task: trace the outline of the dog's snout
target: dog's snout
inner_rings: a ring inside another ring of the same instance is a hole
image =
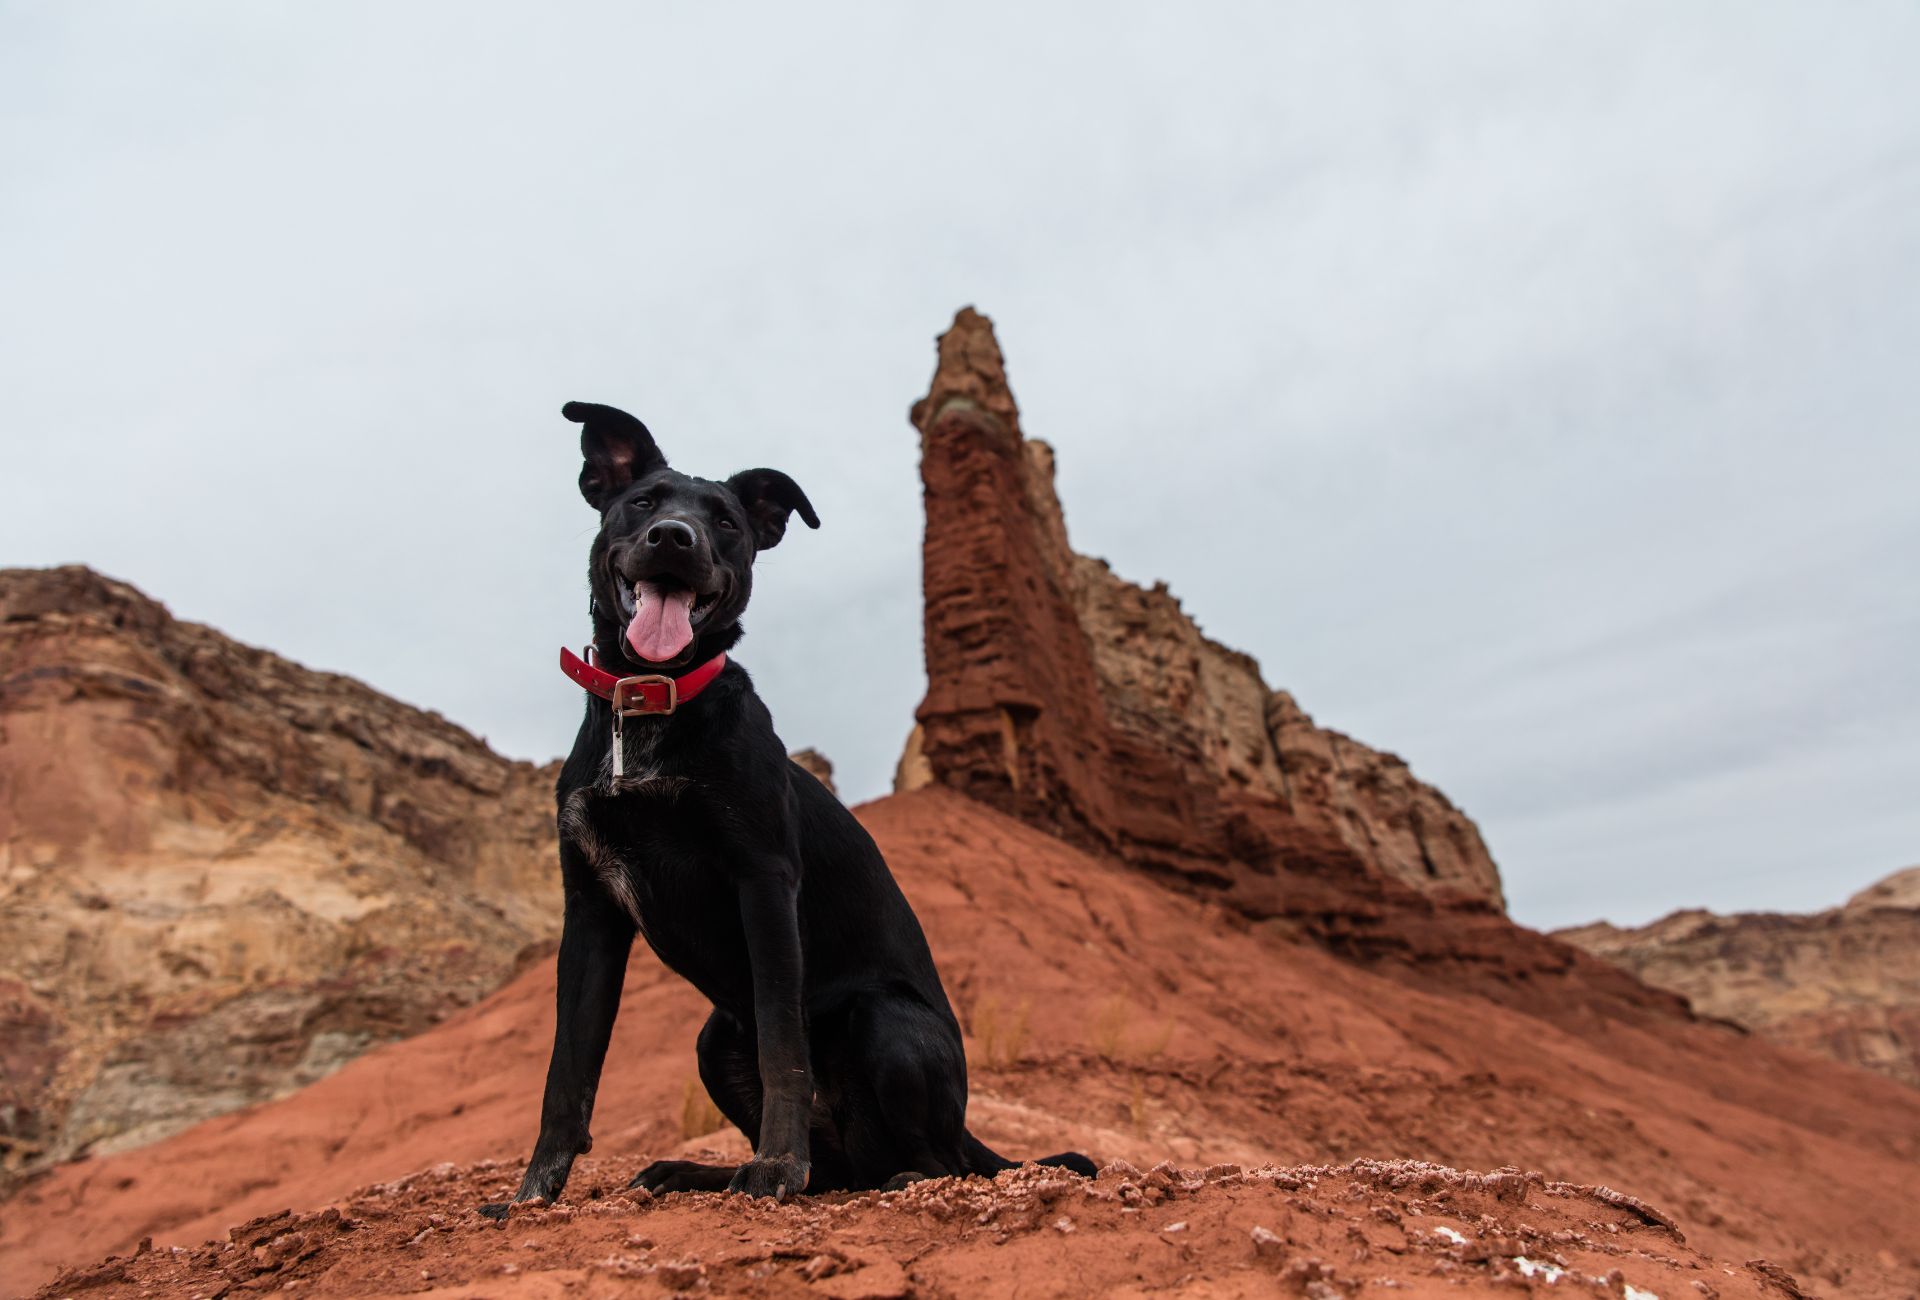
[[[656,521],[647,531],[645,539],[649,546],[657,548],[669,547],[692,548],[697,544],[697,536],[690,524],[677,518]]]

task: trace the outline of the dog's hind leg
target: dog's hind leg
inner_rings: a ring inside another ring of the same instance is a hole
[[[834,1115],[851,1189],[896,1188],[916,1180],[965,1172],[958,1145],[964,1131],[965,1059],[956,1027],[920,1002],[888,993],[865,998],[851,1009],[843,1025],[842,1049],[830,1056],[821,1044],[822,1073],[833,1071]]]
[[[703,1027],[696,1047],[701,1082],[722,1114],[752,1142],[758,1143],[762,1095],[755,1036],[737,1018],[716,1008]],[[664,1160],[654,1162],[636,1174],[628,1186],[658,1192],[727,1190],[740,1167],[736,1165],[708,1165],[690,1161]],[[814,1163],[808,1191],[842,1190],[849,1185],[838,1133],[824,1110],[816,1106],[811,1129]]]
[[[762,1091],[754,1037],[735,1017],[717,1008],[710,1015],[699,1036],[696,1051],[701,1082],[720,1112],[753,1143],[757,1142],[761,1115]],[[725,1191],[738,1169],[738,1165],[706,1165],[689,1161],[665,1160],[653,1162],[635,1175],[629,1185],[655,1192]]]
[[[755,1035],[731,1014],[716,1008],[703,1026],[695,1048],[701,1082],[719,1110],[752,1144],[758,1143],[763,1097]]]

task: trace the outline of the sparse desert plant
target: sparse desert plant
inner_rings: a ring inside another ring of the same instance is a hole
[[[964,1010],[962,1031],[974,1040],[974,1063],[984,1066],[989,1063],[987,1045],[998,1038],[1001,1008],[999,999],[991,994],[974,999]]]
[[[690,1077],[684,1082],[681,1118],[681,1137],[688,1140],[708,1135],[721,1129],[727,1122],[697,1078]]]
[[[1176,1026],[1176,1015],[1171,1012],[1157,1028],[1146,1031],[1145,1036],[1135,1039],[1134,1030],[1135,1009],[1125,997],[1116,995],[1103,1001],[1096,1009],[1090,1029],[1090,1037],[1095,1053],[1110,1062],[1117,1063],[1124,1060],[1153,1061],[1163,1054],[1169,1045]]]
[[[1031,998],[1023,998],[1010,1013],[1004,1009],[998,997],[989,995],[977,1003],[970,1018],[980,1057],[980,1063],[989,1068],[999,1068],[1013,1064],[1022,1057],[1030,1026]]]
[[[1097,1054],[1109,1061],[1117,1061],[1123,1056],[1127,1032],[1132,1020],[1132,1008],[1124,997],[1116,995],[1103,1001],[1096,1010],[1091,1029],[1091,1040]]]

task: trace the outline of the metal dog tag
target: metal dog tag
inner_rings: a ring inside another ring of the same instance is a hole
[[[624,759],[623,712],[617,707],[613,710],[612,727],[612,774],[616,779],[624,776]]]

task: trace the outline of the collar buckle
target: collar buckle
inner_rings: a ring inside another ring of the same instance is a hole
[[[676,709],[678,702],[678,683],[674,677],[655,674],[646,674],[622,678],[614,684],[611,701],[616,718],[671,715]]]

